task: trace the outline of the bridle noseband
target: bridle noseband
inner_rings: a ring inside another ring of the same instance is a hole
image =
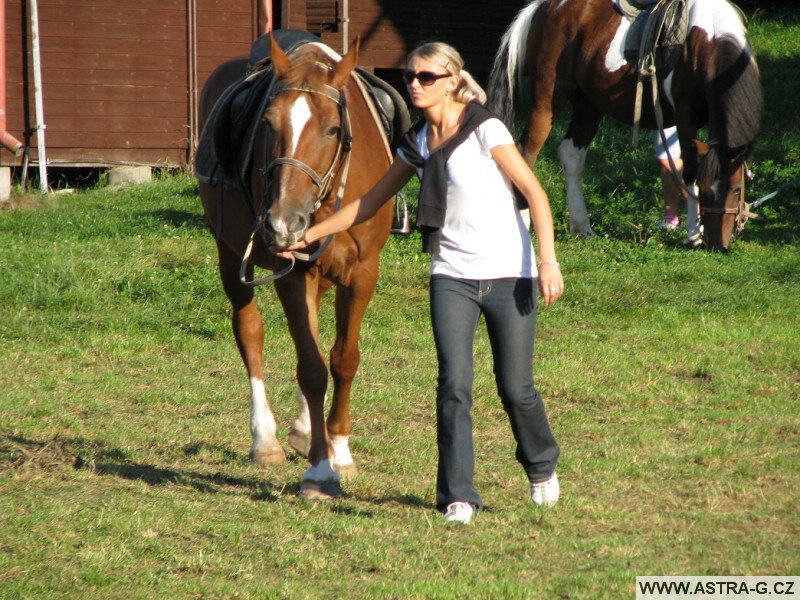
[[[269,198],[270,174],[275,168],[284,165],[299,169],[309,177],[318,189],[314,204],[313,212],[319,209],[323,200],[331,191],[336,174],[342,169],[334,205],[334,213],[340,208],[349,169],[352,145],[351,123],[345,94],[326,84],[321,89],[304,86],[288,86],[278,85],[273,82],[268,91],[268,106],[281,94],[288,91],[321,95],[337,103],[341,126],[336,152],[326,173],[321,176],[311,167],[294,157],[279,157],[270,161],[260,170],[262,177],[262,203],[243,257],[239,277],[242,284],[248,287],[254,287],[268,283],[286,275],[293,269],[296,260],[314,261],[323,253],[334,236],[329,236],[314,253],[310,254],[293,251],[289,265],[280,271],[253,281],[246,281],[246,269],[251,255],[256,233],[263,230],[262,235],[267,245],[265,226],[271,203],[263,200]],[[326,68],[331,69],[328,65],[317,63]],[[263,136],[265,147],[267,142],[266,136]],[[264,156],[268,156],[266,146]]]
[[[323,198],[329,193],[343,153],[349,153],[352,143],[352,137],[350,133],[350,126],[349,113],[347,109],[345,96],[338,90],[326,85],[322,89],[318,89],[301,86],[281,86],[270,98],[270,103],[280,94],[287,91],[297,91],[302,93],[319,94],[336,102],[339,109],[340,120],[342,127],[339,137],[336,153],[327,172],[322,177],[305,163],[293,157],[279,157],[272,160],[266,167],[264,173],[267,177],[272,170],[281,165],[288,165],[299,169],[309,176],[318,188],[318,193],[315,203],[315,211],[319,206]]]
[[[723,200],[723,206],[717,207],[700,205],[700,211],[701,215],[707,214],[732,215],[736,215],[735,229],[733,233],[735,235],[742,231],[748,219],[755,215],[749,211],[749,206],[744,200],[744,193],[746,182],[746,178],[748,171],[747,163],[743,160],[738,167],[740,174],[739,189],[737,205],[734,207],[725,206],[727,199],[730,194],[730,188],[727,196]],[[713,147],[718,144],[713,141],[708,144]]]

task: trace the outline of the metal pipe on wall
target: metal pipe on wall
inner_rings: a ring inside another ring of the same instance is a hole
[[[45,137],[45,128],[43,110],[40,53],[39,25],[37,0],[30,0],[32,39],[33,68],[34,72],[34,86],[36,117],[37,145],[37,151],[40,179],[40,189],[42,193],[48,193],[47,168]]]
[[[0,144],[18,157],[24,150],[24,144],[17,139],[7,131],[7,102],[6,83],[7,79],[6,68],[6,1],[0,1]]]
[[[199,136],[199,100],[198,75],[197,20],[197,6],[195,0],[187,0],[187,33],[188,69],[189,111],[189,145],[188,150],[190,162],[194,161]]]
[[[348,49],[349,35],[349,4],[348,0],[342,0],[342,14],[343,52],[342,50],[343,55],[347,53]]]

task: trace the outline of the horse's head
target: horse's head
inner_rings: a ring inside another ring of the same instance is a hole
[[[270,208],[265,226],[278,246],[285,247],[302,240],[312,220],[312,215],[327,198],[337,194],[334,184],[341,176],[340,168],[346,161],[350,146],[349,119],[343,89],[358,60],[358,40],[344,58],[337,62],[314,44],[294,54],[291,60],[272,39],[271,54],[275,80],[269,104],[264,116],[264,140],[262,156],[254,155],[253,189]]]
[[[745,184],[747,169],[744,159],[744,149],[735,151],[715,145],[709,146],[696,140],[699,162],[697,179],[698,197],[704,230],[703,239],[706,247],[726,252],[733,237],[742,229],[748,213],[745,197]]]

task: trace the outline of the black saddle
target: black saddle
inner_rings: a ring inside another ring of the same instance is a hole
[[[655,66],[659,79],[665,78],[672,70],[680,55],[688,33],[688,17],[685,0],[662,0],[658,2],[640,2],[636,0],[615,0],[614,5],[617,11],[631,21],[631,27],[626,37],[624,51],[625,60],[633,64],[639,64],[645,55],[653,53]]]

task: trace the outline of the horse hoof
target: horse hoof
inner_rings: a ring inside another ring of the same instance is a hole
[[[343,493],[340,483],[334,480],[319,481],[303,480],[298,493],[299,498],[312,501],[325,500],[340,497]]]
[[[334,467],[337,472],[343,478],[348,479],[352,479],[358,475],[358,469],[355,463],[351,461],[351,463],[340,465],[335,463]]]
[[[293,449],[301,456],[305,458],[308,458],[310,451],[310,434],[308,433],[299,431],[295,429],[291,429],[289,436],[289,442]]]
[[[261,467],[267,467],[277,465],[286,461],[286,456],[284,451],[278,443],[267,447],[261,447],[250,450],[250,461]]]

